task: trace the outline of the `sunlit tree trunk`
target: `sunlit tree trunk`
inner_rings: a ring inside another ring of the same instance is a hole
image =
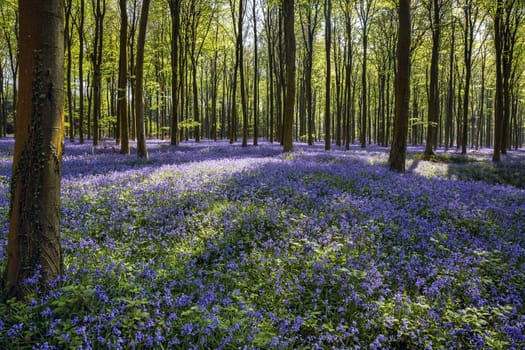
[[[144,53],[146,33],[150,0],[144,0],[142,4],[142,8],[139,23],[139,29],[137,45],[136,69],[135,92],[135,111],[136,119],[137,141],[137,157],[148,159],[148,154],[146,146],[144,113],[143,81],[144,65]]]
[[[395,110],[394,133],[389,159],[389,163],[390,169],[399,172],[405,172],[405,167],[407,140],[408,124],[410,89],[410,39],[411,37],[410,0],[400,0],[398,9],[399,15],[399,27],[397,57],[397,69]]]
[[[65,6],[65,35],[64,39],[67,52],[67,57],[66,68],[67,72],[66,78],[67,96],[68,106],[69,138],[70,142],[74,142],[75,133],[74,120],[74,110],[73,106],[74,104],[72,90],[72,45],[73,27],[70,23],[72,14],[72,0],[67,0]]]
[[[121,24],[120,23],[119,52],[119,65],[118,88],[118,117],[120,121],[120,141],[121,145],[120,154],[129,154],[130,150],[129,143],[128,107],[127,92],[127,78],[128,72],[127,68],[128,62],[128,32],[127,0],[119,0]]]
[[[19,47],[20,57],[20,73],[15,146],[11,190],[11,201],[8,244],[8,260],[5,281],[9,297],[23,298],[36,287],[24,281],[38,275],[39,282],[46,283],[58,277],[62,272],[60,237],[60,183],[63,134],[64,75],[64,0],[33,1],[19,1],[20,25]]]

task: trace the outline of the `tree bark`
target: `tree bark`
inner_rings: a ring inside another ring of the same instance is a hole
[[[179,119],[179,83],[178,68],[179,46],[178,44],[180,27],[180,0],[169,0],[169,4],[171,21],[171,69],[172,77],[171,86],[172,108],[170,138],[171,145],[178,146],[180,141],[179,132],[179,127],[178,123]]]
[[[136,69],[135,92],[135,111],[136,119],[137,141],[137,157],[147,159],[148,155],[146,145],[144,115],[143,79],[144,65],[144,53],[146,33],[150,0],[143,0],[141,13],[139,23],[139,29],[137,45]]]
[[[325,88],[326,97],[325,100],[325,119],[324,117],[325,125],[325,150],[331,150],[331,111],[330,107],[331,103],[331,61],[330,57],[331,39],[331,12],[332,5],[331,0],[325,0],[324,6],[325,16],[325,47],[326,65]]]
[[[127,79],[128,71],[127,67],[128,63],[128,27],[127,4],[127,0],[119,0],[121,24],[120,29],[119,46],[120,44],[119,53],[119,65],[118,88],[118,117],[120,121],[120,141],[121,145],[120,154],[130,154],[129,139],[128,110],[127,89]]]
[[[397,60],[396,94],[395,109],[394,135],[389,158],[389,163],[390,169],[399,172],[404,172],[405,168],[407,139],[410,91],[410,48],[411,38],[410,0],[400,0],[399,9],[399,26]]]
[[[97,147],[99,140],[99,120],[101,116],[101,108],[102,70],[103,42],[103,25],[106,8],[106,0],[96,0],[92,0],[94,19],[95,17],[95,25],[94,46],[92,55],[93,73],[93,81],[92,85],[93,91],[93,145]]]
[[[441,13],[441,5],[440,0],[433,0],[431,3],[430,17],[432,33],[432,51],[430,72],[428,119],[426,145],[424,152],[425,157],[429,157],[433,155],[433,146],[436,142],[437,133],[438,119],[440,113],[439,88],[439,58],[441,25],[440,21]]]
[[[20,25],[19,47],[20,57],[20,74],[15,145],[11,191],[10,223],[8,241],[8,259],[5,281],[7,289],[7,296],[21,299],[36,288],[36,284],[26,282],[36,277],[38,283],[45,284],[56,279],[62,272],[60,233],[60,185],[63,136],[64,76],[64,0],[54,0],[42,1],[19,1]]]
[[[283,152],[293,152],[293,122],[295,103],[295,61],[296,47],[294,27],[295,19],[294,0],[283,0],[284,40],[285,38],[285,70],[286,76],[283,121],[283,132],[282,136],[283,148]]]
[[[495,45],[496,73],[495,109],[495,120],[494,141],[493,162],[501,162],[501,155],[503,135],[504,104],[503,91],[503,71],[502,67],[503,53],[503,42],[502,44],[503,36],[502,30],[503,12],[503,0],[497,0],[497,8],[494,20],[494,41]]]

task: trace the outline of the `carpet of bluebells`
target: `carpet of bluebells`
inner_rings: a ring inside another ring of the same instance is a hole
[[[406,175],[390,172],[386,164],[388,149],[378,148],[325,151],[319,146],[296,145],[295,153],[283,154],[279,145],[266,144],[244,148],[222,142],[182,143],[180,147],[171,147],[166,141],[149,141],[150,160],[138,160],[135,155],[123,156],[112,149],[67,143],[63,163],[62,198],[62,245],[66,272],[51,290],[37,285],[38,276],[25,282],[38,290],[23,303],[12,300],[0,304],[0,349],[444,349],[523,349],[525,339],[525,152],[511,151],[500,166],[491,165],[489,153],[471,151],[468,156],[442,154],[446,162],[426,162],[416,156],[422,149],[412,148]],[[0,140],[0,261],[5,269],[9,186],[13,140]]]

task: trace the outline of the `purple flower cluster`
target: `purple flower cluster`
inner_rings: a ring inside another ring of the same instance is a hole
[[[402,175],[388,171],[385,149],[322,152],[321,148],[297,146],[297,152],[282,155],[277,144],[245,148],[224,143],[188,143],[176,149],[158,140],[149,144],[150,158],[147,162],[81,145],[67,144],[64,159],[62,218],[64,261],[66,269],[63,286],[51,292],[37,292],[21,323],[20,306],[0,305],[0,338],[12,344],[21,344],[29,337],[37,348],[219,348],[430,348],[522,348],[525,343],[525,191],[514,187],[449,179],[446,166],[419,164],[417,171]],[[0,201],[7,201],[8,173],[0,184]],[[7,227],[7,212],[0,214],[2,227]],[[8,148],[8,143],[0,144],[0,156]],[[1,244],[0,258],[5,260],[5,244]]]

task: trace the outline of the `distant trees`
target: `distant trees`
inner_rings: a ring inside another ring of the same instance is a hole
[[[137,50],[144,50],[143,101],[145,138],[169,136],[174,147],[183,139],[228,139],[233,143],[242,137],[242,144],[247,145],[251,137],[255,145],[260,137],[284,143],[284,132],[292,131],[292,141],[303,141],[310,145],[323,140],[325,148],[349,146],[357,141],[363,148],[372,143],[387,147],[392,143],[395,105],[396,49],[398,20],[397,1],[369,0],[297,0],[292,8],[297,15],[290,29],[297,38],[294,103],[290,126],[285,124],[287,87],[286,39],[284,33],[284,3],[267,0],[189,1],[171,0],[150,2],[154,20],[146,24],[147,39],[142,48],[138,41],[138,21],[143,0],[67,0],[65,29],[67,108],[66,133],[72,141],[90,139],[95,144],[102,138],[124,139],[126,130],[131,141],[138,137],[136,113]],[[412,21],[410,101],[407,143],[424,144],[427,156],[439,148],[497,147],[496,153],[504,154],[508,148],[523,146],[525,134],[525,94],[522,82],[525,69],[523,8],[521,0],[477,2],[470,0],[425,0],[413,5]],[[6,134],[14,126],[18,67],[16,48],[17,9],[14,0],[7,0],[0,3],[0,120],[0,134]],[[122,35],[116,35],[123,22],[124,9],[127,16],[127,58],[123,57]],[[126,78],[117,73],[127,67]],[[127,144],[120,143],[125,154]]]

